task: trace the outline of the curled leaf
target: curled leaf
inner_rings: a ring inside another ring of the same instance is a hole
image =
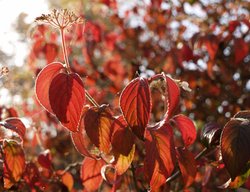
[[[222,130],[222,129],[218,124],[214,122],[212,122],[205,124],[205,125],[201,132],[201,140],[204,145],[209,148],[214,146],[219,145],[220,137]]]

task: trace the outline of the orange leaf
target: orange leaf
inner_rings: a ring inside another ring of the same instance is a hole
[[[24,153],[22,148],[16,141],[10,140],[11,141],[4,140],[3,144],[3,148],[4,166],[3,164],[4,172],[3,174],[4,178],[4,188],[8,189],[11,188],[12,185],[19,181],[23,174],[25,169],[25,160]]]
[[[101,175],[101,169],[104,164],[105,164],[103,160],[98,160],[86,157],[83,161],[81,168],[81,176],[82,182],[85,188],[89,191],[96,191],[102,183],[103,179]]]
[[[106,153],[108,153],[110,149],[111,131],[112,119],[111,112],[108,106],[107,105],[103,105],[98,108],[99,107],[92,107],[87,111],[85,116],[84,119],[84,124],[86,132],[92,142],[102,151]]]
[[[61,176],[62,183],[68,188],[68,191],[71,191],[73,189],[74,181],[73,177],[71,173],[62,171],[63,170],[58,170],[57,173],[60,177]]]

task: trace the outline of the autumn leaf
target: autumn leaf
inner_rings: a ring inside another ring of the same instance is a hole
[[[164,74],[163,73],[163,77],[166,84],[165,89],[165,93],[164,93],[167,109],[165,117],[168,119],[170,119],[173,114],[178,106],[180,97],[180,90],[178,86],[174,80]]]
[[[56,116],[63,126],[69,130],[74,132],[78,130],[78,127],[80,123],[81,115],[83,107],[85,103],[85,90],[81,79],[78,75],[74,73],[69,74],[61,73],[60,73],[55,76],[51,82],[49,89],[49,99],[52,111]]]
[[[91,107],[86,113],[84,119],[84,126],[87,134],[90,139],[95,145],[97,147],[102,151],[106,153],[108,153],[110,149],[111,133],[112,118],[112,114],[111,111],[107,105],[103,105],[99,107]]]
[[[51,83],[53,79],[60,71],[64,69],[64,67],[62,63],[58,62],[55,62],[48,65],[41,70],[37,77],[35,85],[36,96],[41,105],[48,111],[53,114],[53,111],[52,111],[50,102],[49,97],[49,91]]]
[[[185,148],[176,148],[176,155],[178,162],[179,167],[183,178],[185,188],[189,187],[193,182],[194,182],[197,171],[196,164],[196,162],[193,154]]]
[[[9,129],[17,133],[23,142],[26,130],[26,128],[22,121],[18,118],[12,117],[6,119],[2,122],[0,122],[0,125],[4,126],[7,129]]]
[[[148,123],[151,110],[151,98],[150,94],[149,85],[147,79],[141,78],[138,77],[129,83],[124,89],[121,94],[120,99],[120,107],[122,111],[124,117],[132,131],[138,138],[143,139],[144,137],[145,127],[146,127]]]
[[[196,129],[194,124],[192,120],[185,116],[181,114],[175,116],[171,119],[174,123],[181,133],[184,144],[187,147],[194,143],[196,138]]]
[[[236,176],[240,175],[246,171],[247,167],[247,162],[249,161],[250,157],[250,151],[248,150],[250,145],[250,137],[249,139],[250,131],[250,112],[244,111],[246,112],[241,112],[235,115],[224,127],[221,136],[220,146],[221,148],[222,159],[230,175],[232,180],[233,180],[237,177]]]
[[[101,184],[103,180],[102,176],[101,175],[101,169],[105,163],[104,162],[103,160],[98,160],[86,157],[83,161],[81,168],[81,176],[82,182],[87,191],[94,191],[98,189]]]
[[[4,188],[7,189],[11,188],[14,184],[20,180],[25,170],[25,158],[24,153],[22,148],[16,141],[12,140],[6,141],[8,140],[4,140],[3,143],[3,157],[4,163],[3,167],[4,171],[3,170],[4,182]]]
[[[52,167],[52,159],[51,155],[50,150],[45,150],[45,151],[39,154],[38,159],[38,163],[43,167],[50,170]]]
[[[150,182],[150,186],[152,190],[158,188],[166,182],[166,179],[170,176],[174,169],[175,156],[173,138],[173,131],[169,124],[164,120],[160,122],[157,125],[150,129],[147,129],[146,134],[145,149],[146,147],[146,154],[144,162],[144,170]]]

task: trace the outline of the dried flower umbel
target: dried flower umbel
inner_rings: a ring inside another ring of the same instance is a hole
[[[4,67],[6,66],[0,68],[0,78],[8,74],[9,70],[8,67]]]
[[[58,10],[54,9],[50,14],[43,14],[39,17],[36,18],[36,21],[40,23],[49,24],[54,27],[56,28],[63,29],[69,27],[74,24],[77,23],[83,23],[83,21],[84,21],[82,17],[76,16],[73,12],[66,9]]]

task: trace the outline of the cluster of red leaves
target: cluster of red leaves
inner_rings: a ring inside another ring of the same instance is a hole
[[[65,38],[72,46],[67,47],[72,72],[68,71],[62,63],[53,61],[62,61],[63,55],[58,44],[58,34],[52,31],[47,26],[41,25],[33,35],[33,45],[29,60],[30,67],[38,74],[36,81],[36,94],[39,102],[48,112],[41,112],[39,106],[32,112],[24,106],[24,113],[32,119],[37,132],[32,139],[32,146],[42,145],[42,152],[32,157],[30,146],[23,149],[24,127],[19,119],[2,119],[1,126],[20,135],[21,140],[8,140],[1,134],[1,159],[3,159],[3,174],[4,188],[18,189],[30,187],[33,191],[46,190],[66,190],[73,191],[84,186],[85,191],[108,190],[166,190],[180,188],[187,190],[189,186],[206,191],[212,191],[220,185],[221,188],[237,188],[246,182],[245,187],[249,189],[249,150],[249,115],[249,111],[238,112],[229,122],[224,116],[227,111],[232,114],[249,107],[249,99],[247,85],[249,73],[249,45],[248,41],[249,17],[245,15],[225,23],[218,20],[223,12],[231,14],[226,8],[237,9],[237,5],[233,3],[205,5],[199,1],[185,4],[192,6],[201,6],[209,19],[192,17],[186,12],[184,4],[177,5],[171,4],[170,9],[162,9],[163,1],[153,1],[143,7],[138,4],[126,12],[124,18],[119,16],[116,1],[100,0],[113,11],[104,17],[94,17],[94,11],[85,15],[89,17],[86,24],[75,25]],[[179,106],[180,90],[178,84],[164,73],[172,73],[189,83],[194,92],[185,96],[181,102],[182,110],[203,123],[213,120],[221,124],[210,123],[197,133],[192,121],[184,115],[174,115],[180,111]],[[63,165],[57,162],[70,151],[68,142],[70,137],[63,135],[63,127],[69,130],[72,141],[78,152],[85,157],[81,164],[80,173],[70,172],[71,167],[60,170],[70,162],[65,160]],[[201,30],[189,38],[185,38],[186,28],[184,20],[196,24]],[[142,18],[145,26],[129,27],[132,16],[140,16],[142,8],[145,13]],[[85,97],[87,89],[99,104],[107,102],[111,105],[89,106]],[[42,134],[44,127],[57,128],[57,136],[52,138],[50,134]],[[206,153],[197,154],[201,147],[195,136],[200,134]],[[148,78],[134,77],[137,71],[143,76],[163,72]],[[36,63],[42,59],[48,64],[42,69]],[[17,116],[11,108],[5,110],[13,117]],[[181,173],[182,177],[173,182],[174,177]],[[188,68],[186,63],[195,65],[195,69]],[[173,23],[178,24],[178,31],[172,27]],[[51,152],[55,156],[62,152],[62,156],[52,158]],[[228,121],[223,129],[220,127]],[[43,151],[49,147],[51,151]]]

